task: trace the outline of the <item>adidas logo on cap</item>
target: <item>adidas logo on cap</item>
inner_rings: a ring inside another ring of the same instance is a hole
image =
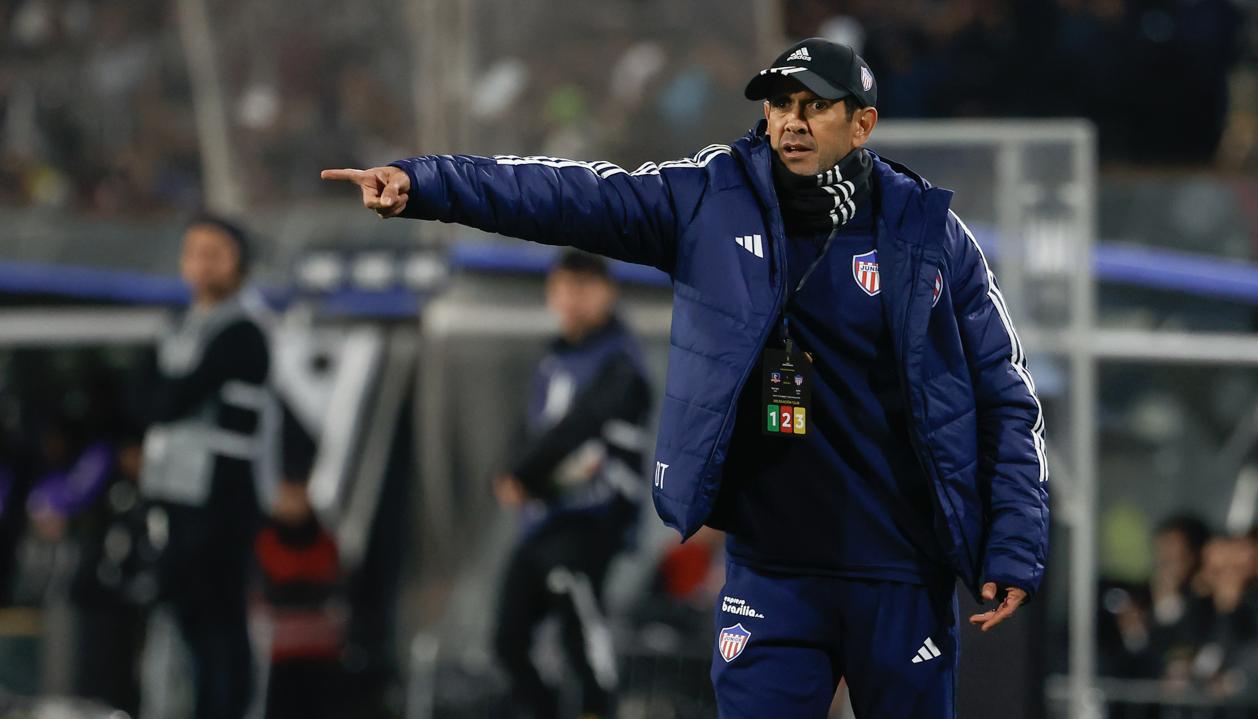
[[[788,62],[797,60],[810,61],[811,59],[807,47],[801,47],[790,55],[787,59]]]

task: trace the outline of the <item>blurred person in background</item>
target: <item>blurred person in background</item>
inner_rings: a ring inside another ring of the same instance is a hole
[[[256,545],[272,627],[266,708],[267,719],[298,719],[343,716],[338,704],[345,625],[344,608],[339,600],[340,576],[339,556],[334,538],[320,523],[310,507],[305,482],[286,479],[280,483],[276,503],[259,536]]]
[[[1229,697],[1245,692],[1258,692],[1254,682],[1258,679],[1258,599],[1254,586],[1255,546],[1249,535],[1219,535],[1207,542],[1202,553],[1200,585],[1205,594],[1195,599],[1191,632],[1194,649],[1191,660],[1181,665],[1168,665],[1168,679],[1188,679],[1199,688],[1215,696]]]
[[[152,424],[145,437],[141,488],[144,496],[158,503],[166,520],[149,524],[165,541],[161,569],[161,592],[191,653],[197,719],[240,719],[250,702],[253,666],[246,616],[247,580],[259,516],[254,463],[262,434],[262,417],[268,402],[269,349],[262,329],[245,311],[239,295],[248,271],[249,251],[245,233],[237,224],[220,217],[204,214],[193,219],[185,229],[180,268],[193,302],[174,330],[159,340],[156,371],[150,386]]]
[[[1152,568],[1147,583],[1135,586],[1116,582],[1102,587],[1100,606],[1104,611],[1099,639],[1106,661],[1103,671],[1106,675],[1137,678],[1166,678],[1171,687],[1187,688],[1192,672],[1192,664],[1201,642],[1201,633],[1211,620],[1211,589],[1203,571],[1203,551],[1212,533],[1203,520],[1192,514],[1178,514],[1167,518],[1157,525],[1152,538]]]
[[[510,472],[495,479],[495,493],[504,507],[521,511],[522,532],[508,562],[499,595],[495,650],[510,677],[513,703],[521,716],[548,719],[559,715],[559,692],[543,680],[531,658],[535,631],[547,616],[560,617],[564,652],[582,687],[582,717],[609,717],[617,682],[616,660],[603,610],[603,584],[613,557],[633,544],[644,489],[643,458],[650,391],[638,343],[615,311],[617,288],[602,257],[567,250],[560,257],[546,280],[546,305],[559,320],[560,334],[538,366],[530,393],[523,440]]]
[[[382,215],[453,222],[548,244],[565,244],[658,268],[673,280],[674,302],[669,368],[656,455],[652,498],[663,521],[688,538],[704,524],[727,530],[727,570],[711,672],[722,717],[826,716],[840,678],[846,678],[858,718],[953,717],[958,640],[956,578],[993,609],[969,617],[985,632],[1006,620],[1038,589],[1047,559],[1048,505],[1043,415],[1008,310],[978,242],[949,207],[953,194],[864,149],[878,120],[874,72],[850,47],[812,38],[790,47],[747,84],[745,98],[761,102],[764,120],[733,146],[711,145],[689,158],[628,171],[610,163],[535,157],[425,156],[366,170],[326,170],[322,177],[359,185],[364,205]]]
[[[70,530],[77,538],[79,557],[70,592],[79,616],[75,660],[75,694],[100,700],[135,717],[139,702],[139,661],[144,635],[145,612],[157,593],[153,571],[158,552],[148,540],[145,524],[148,507],[140,500],[138,483],[141,467],[141,433],[137,427],[126,427],[112,455],[109,473],[89,507],[71,521]]]
[[[270,665],[267,682],[266,713],[267,719],[315,719],[345,715],[340,703],[343,680],[341,661],[345,646],[345,609],[341,592],[341,568],[335,537],[321,524],[310,503],[308,482],[316,451],[314,439],[302,428],[299,420],[285,406],[282,427],[282,478],[273,506],[254,543],[263,581],[263,591],[271,622]]]
[[[67,652],[61,671],[50,668],[44,678],[45,690],[99,700],[111,707],[134,713],[138,703],[138,658],[143,635],[143,610],[130,590],[130,575],[120,571],[124,562],[133,556],[132,534],[117,526],[117,520],[135,507],[138,433],[120,433],[119,437],[104,436],[79,418],[61,415],[41,432],[41,459],[45,469],[36,478],[27,500],[31,531],[24,545],[19,595],[25,600],[39,603],[50,628],[46,635],[48,653]],[[114,418],[121,427],[127,424],[124,418]],[[68,392],[82,391],[74,386]]]
[[[1162,671],[1174,676],[1183,662],[1191,658],[1202,619],[1199,615],[1205,606],[1199,600],[1209,591],[1202,580],[1203,551],[1212,534],[1205,522],[1196,516],[1184,514],[1170,517],[1157,526],[1153,539],[1153,565],[1149,583],[1149,629],[1150,643]]]

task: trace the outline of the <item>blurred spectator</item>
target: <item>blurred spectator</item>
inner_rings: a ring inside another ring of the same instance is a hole
[[[256,541],[256,546],[272,627],[266,710],[267,719],[314,719],[343,716],[345,712],[338,705],[338,690],[342,680],[340,664],[344,647],[344,609],[338,601],[340,574],[338,555],[334,539],[321,525],[312,511],[303,481],[286,480],[280,484],[276,502]]]
[[[618,679],[610,633],[603,611],[604,581],[613,558],[629,546],[636,532],[643,492],[643,435],[650,394],[638,343],[615,313],[616,287],[602,258],[572,250],[563,253],[546,280],[546,304],[559,318],[561,333],[537,369],[531,393],[524,439],[510,472],[496,479],[495,490],[504,507],[521,511],[524,527],[508,562],[498,601],[495,649],[510,677],[515,716],[549,719],[559,715],[559,692],[543,679],[531,655],[536,629],[549,616],[561,621],[564,653],[581,686],[582,716],[605,717],[613,712]]]
[[[881,107],[885,117],[1087,116],[1099,124],[1103,157],[1137,163],[1211,163],[1227,124],[1232,126],[1225,164],[1238,167],[1255,146],[1245,135],[1255,111],[1255,72],[1241,60],[1252,57],[1254,26],[1237,0],[1032,0],[910,0],[905,2],[788,0],[783,9],[786,31],[796,39],[819,34],[857,45],[879,72]],[[532,152],[607,159],[634,165],[693,151],[694,136],[738,136],[756,120],[733,92],[756,66],[746,12],[709,0],[664,18],[651,3],[614,3],[611,11],[540,2],[525,12],[498,0],[485,1],[484,18],[511,16],[510,22],[483,20],[471,38],[474,82],[468,93],[469,125],[458,129],[461,147],[478,153],[533,147]],[[193,208],[202,196],[200,147],[187,57],[175,5],[148,0],[120,4],[50,0],[18,0],[0,10],[0,203],[118,215]],[[253,204],[263,205],[316,195],[320,163],[360,167],[411,153],[417,103],[407,95],[421,69],[358,39],[371,37],[384,49],[414,44],[405,22],[382,29],[370,22],[373,12],[350,13],[326,0],[285,7],[230,0],[214,4],[211,45],[225,97],[219,112],[228,126],[230,161]],[[673,31],[702,16],[706,35]]]
[[[1159,654],[1159,666],[1170,666],[1183,661],[1191,651],[1195,641],[1194,634],[1200,623],[1200,618],[1192,616],[1196,601],[1210,592],[1202,578],[1203,551],[1211,534],[1203,521],[1191,515],[1179,515],[1167,519],[1160,524],[1153,535],[1154,559],[1148,592],[1150,603],[1151,634],[1155,652]]]
[[[1211,694],[1229,696],[1258,689],[1254,684],[1258,677],[1258,598],[1254,591],[1255,548],[1250,536],[1217,536],[1208,542],[1204,550],[1200,579],[1205,596],[1197,600],[1201,605],[1194,634],[1195,651],[1187,675],[1199,686]],[[1176,678],[1177,667],[1168,666],[1168,676]]]
[[[644,627],[641,642],[648,648],[664,653],[679,652],[688,647],[705,645],[713,629],[713,607],[724,581],[724,533],[705,526],[686,543],[670,542],[663,551],[656,566],[650,590],[634,607],[635,624]]]
[[[144,635],[145,611],[157,592],[152,570],[158,550],[149,543],[146,525],[147,508],[140,499],[138,485],[141,449],[139,432],[127,432],[111,455],[111,463],[91,505],[70,519],[69,534],[77,541],[78,561],[69,592],[76,613],[75,694],[136,715],[139,697],[138,661]]]
[[[240,719],[249,703],[252,683],[252,652],[247,632],[246,587],[258,519],[255,465],[263,438],[263,415],[272,400],[266,385],[270,362],[267,341],[258,324],[246,313],[239,296],[248,268],[248,247],[242,230],[224,219],[204,215],[191,221],[184,235],[181,271],[193,295],[193,305],[172,332],[160,340],[156,375],[151,385],[153,422],[145,438],[141,492],[160,506],[166,521],[155,523],[166,540],[162,562],[162,596],[171,608],[193,658],[197,719]]]
[[[1203,521],[1191,515],[1178,515],[1161,522],[1153,536],[1154,562],[1147,590],[1116,586],[1103,591],[1103,608],[1113,618],[1121,646],[1108,648],[1106,672],[1113,676],[1161,678],[1167,692],[1203,694],[1224,699],[1245,695],[1258,696],[1258,528],[1246,535],[1211,535]],[[1105,625],[1101,627],[1102,647],[1107,646]]]
[[[1135,3],[1118,0],[1043,0],[1021,4],[1004,0],[921,0],[892,4],[856,0],[839,4],[813,0],[789,0],[786,4],[787,31],[791,36],[832,35],[864,43],[864,55],[880,72],[880,108],[887,117],[1084,116],[1098,123],[1102,153],[1107,159],[1138,163],[1212,163],[1231,109],[1229,83],[1246,51],[1245,14],[1235,0],[1165,0]],[[1168,93],[1176,98],[1174,105],[1194,108],[1193,112],[1172,111]]]

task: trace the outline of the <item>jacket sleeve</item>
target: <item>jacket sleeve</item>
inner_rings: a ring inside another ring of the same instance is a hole
[[[978,429],[978,475],[980,496],[984,499],[987,533],[982,582],[995,582],[1000,587],[1017,586],[1032,594],[1038,589],[1047,558],[1049,518],[1043,413],[1027,368],[1025,354],[992,271],[971,232],[955,214],[950,214],[951,288],[953,303],[974,390]]]
[[[549,498],[556,488],[550,484],[551,476],[559,463],[586,441],[602,434],[606,423],[612,419],[638,419],[648,410],[649,392],[645,379],[636,366],[627,356],[617,355],[605,363],[587,389],[576,396],[570,409],[559,421],[526,445],[514,467],[513,473],[521,482],[532,497]]]
[[[567,245],[616,259],[653,266],[671,274],[675,260],[678,211],[673,183],[680,179],[650,163],[632,174],[609,162],[582,162],[543,157],[441,155],[419,157],[391,163],[409,174],[411,187],[404,217],[462,224],[488,231],[550,245]],[[693,160],[669,164],[699,166]],[[692,179],[704,173],[691,173]]]

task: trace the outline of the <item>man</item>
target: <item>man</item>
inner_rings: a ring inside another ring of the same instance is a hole
[[[162,596],[169,605],[192,655],[197,719],[241,719],[251,695],[252,657],[246,623],[246,582],[259,513],[254,481],[263,414],[270,398],[265,386],[269,370],[267,339],[257,324],[247,315],[238,297],[248,268],[248,251],[244,231],[225,219],[207,215],[192,220],[184,234],[180,271],[192,294],[192,305],[175,330],[159,342],[156,376],[151,387],[153,424],[145,437],[141,492],[160,506],[166,522],[149,521],[150,531],[165,539],[161,573]]]
[[[572,249],[563,253],[546,280],[546,305],[558,317],[561,331],[537,369],[530,396],[523,442],[511,472],[496,481],[495,491],[504,506],[522,510],[523,530],[507,566],[499,600],[495,648],[512,681],[513,706],[536,719],[557,717],[557,693],[541,679],[529,655],[534,632],[546,615],[560,616],[565,653],[582,686],[582,717],[608,716],[616,681],[615,659],[602,615],[602,589],[610,561],[632,541],[640,510],[645,427],[650,392],[637,343],[614,311],[617,291],[603,259]]]
[[[734,146],[712,145],[688,159],[626,171],[609,163],[582,163],[551,158],[428,156],[363,171],[326,171],[324,177],[358,183],[366,206],[383,215],[452,221],[540,242],[563,243],[660,268],[674,280],[674,308],[669,366],[659,430],[652,498],[663,520],[687,537],[705,523],[727,530],[729,560],[713,652],[713,676],[722,717],[824,717],[837,681],[846,677],[858,717],[952,717],[957,642],[953,575],[995,608],[969,618],[985,631],[1007,619],[1039,586],[1047,551],[1047,479],[1040,407],[1002,296],[973,235],[948,207],[953,194],[864,149],[878,121],[876,79],[867,64],[848,47],[813,38],[789,48],[746,86],[747,98],[763,101],[764,121]]]

